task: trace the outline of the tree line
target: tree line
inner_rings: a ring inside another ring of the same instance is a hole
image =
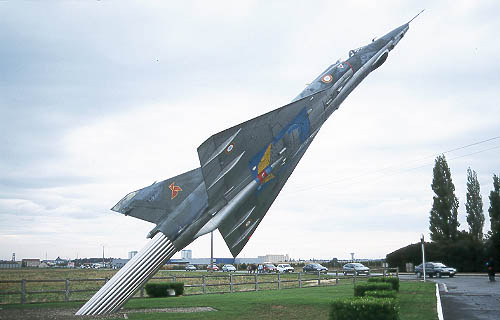
[[[458,212],[459,202],[455,194],[455,187],[452,180],[450,170],[444,155],[440,155],[435,160],[433,171],[433,179],[431,187],[434,192],[433,201],[429,219],[429,229],[432,242],[426,245],[426,261],[440,261],[455,267],[460,271],[484,271],[486,261],[492,256],[499,265],[500,243],[500,178],[494,173],[493,178],[493,190],[489,193],[490,206],[488,211],[491,227],[490,231],[484,234],[484,228],[485,216],[483,210],[483,203],[477,173],[469,167],[467,173],[466,212],[467,216],[468,230],[459,230]],[[417,264],[421,262],[422,258],[419,244],[412,244],[387,255],[387,261],[392,266],[398,266],[403,269],[406,262]]]

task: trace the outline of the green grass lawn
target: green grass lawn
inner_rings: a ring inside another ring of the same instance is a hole
[[[105,278],[109,279],[118,271],[102,269],[68,269],[64,268],[56,269],[40,269],[16,269],[0,271],[0,281],[9,281],[16,280],[16,283],[10,283],[0,282],[0,293],[10,293],[8,294],[0,294],[0,305],[7,304],[19,303],[21,298],[20,292],[21,288],[20,279],[26,279],[26,303],[65,301],[65,279],[70,279],[69,286],[70,293],[69,300],[78,301],[90,299],[94,294],[105,282]],[[201,285],[205,277],[206,289],[207,293],[230,291],[229,278],[229,273],[217,272],[213,274],[203,271],[192,272],[161,270],[149,282],[179,281],[186,284],[184,295],[199,294],[203,292]],[[232,275],[234,285],[232,291],[250,291],[255,289],[254,281],[255,274],[239,273]],[[278,274],[258,274],[259,290],[278,289]],[[298,287],[298,273],[280,275],[282,289],[287,288]],[[301,274],[302,286],[317,286],[317,274]],[[339,284],[352,283],[352,278],[339,276]],[[335,276],[322,274],[321,278],[325,285],[328,280],[334,280]],[[59,291],[56,293],[51,293],[47,291]],[[367,281],[361,278],[357,281]],[[140,297],[139,291],[135,296]]]
[[[335,298],[353,297],[353,285],[339,285],[337,286],[314,287],[298,289],[272,290],[253,292],[241,292],[229,294],[216,294],[185,296],[165,298],[148,298],[131,300],[125,305],[126,309],[167,308],[180,307],[211,307],[217,310],[213,312],[193,313],[128,313],[128,319],[274,319],[328,319],[329,305]],[[437,319],[436,309],[435,284],[418,282],[402,282],[398,298],[401,307],[400,312],[401,320],[420,319],[418,320]],[[14,308],[74,308],[83,304],[81,303],[71,302],[54,304],[54,303],[22,305],[6,305],[1,307]]]
[[[203,319],[328,319],[329,305],[334,298],[353,297],[353,287],[349,285],[334,286],[300,289],[275,290],[217,295],[190,296],[161,299],[144,299],[131,301],[124,307],[129,308],[189,307],[200,306],[209,306],[219,311],[203,313]],[[424,320],[437,319],[435,291],[435,285],[431,283],[411,282],[402,282],[400,292],[398,296],[401,308],[401,320],[414,319]],[[129,314],[129,319],[199,319],[201,314],[177,313],[154,313],[150,314]]]

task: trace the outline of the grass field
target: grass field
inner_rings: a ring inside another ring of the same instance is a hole
[[[69,301],[75,301],[88,300],[104,283],[106,278],[110,278],[118,271],[102,269],[16,269],[0,271],[0,281],[18,281],[14,283],[0,283],[0,304],[21,303],[21,285],[19,281],[23,279],[28,280],[25,284],[26,296],[26,302],[30,303],[37,302],[46,302],[65,301],[65,292],[66,284],[65,279],[69,279],[68,288],[70,290]],[[163,279],[151,279],[150,282],[171,281],[178,281],[186,283],[185,295],[198,294],[203,292],[201,285],[205,281],[205,293],[230,292],[229,277],[228,273],[217,272],[212,275],[204,271],[191,272],[160,270],[154,277]],[[246,273],[232,274],[233,286],[233,291],[248,291],[255,290],[255,275]],[[258,274],[258,290],[278,289],[278,274]],[[299,287],[298,273],[280,275],[280,289]],[[317,286],[317,274],[301,274],[302,286]],[[334,283],[336,277],[321,274],[322,285],[330,285]],[[339,277],[339,284],[345,284],[352,283],[352,278]],[[366,280],[360,277],[358,281]],[[136,298],[141,294],[137,293]]]
[[[187,307],[212,307],[218,311],[198,313],[135,313],[129,312],[127,315],[129,319],[271,319],[328,319],[329,305],[335,298],[353,297],[353,285],[346,285],[316,287],[297,289],[259,291],[255,292],[241,292],[230,294],[218,294],[185,296],[165,298],[146,298],[130,300],[125,306],[125,311],[136,309]],[[402,282],[398,299],[401,307],[400,312],[401,320],[432,320],[437,319],[436,308],[435,287],[434,283],[412,282]],[[71,302],[67,303],[54,303],[19,305],[3,305],[3,312],[17,310],[22,317],[21,311],[29,309],[36,309],[38,313],[43,313],[45,309],[54,308],[67,309],[80,307],[82,303]]]

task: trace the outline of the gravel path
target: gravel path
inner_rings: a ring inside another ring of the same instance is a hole
[[[190,308],[169,308],[147,309],[130,309],[122,310],[115,314],[99,316],[74,316],[78,309],[79,308],[62,308],[52,309],[48,308],[18,309],[4,309],[0,308],[0,320],[14,319],[17,320],[23,319],[36,320],[52,320],[75,319],[128,319],[127,314],[134,313],[150,313],[173,312],[183,313],[194,312],[202,312],[217,311],[210,307],[192,307]]]

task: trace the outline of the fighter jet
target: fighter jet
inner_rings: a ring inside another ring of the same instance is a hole
[[[218,229],[234,258],[238,255],[253,234],[312,141],[325,122],[351,92],[366,76],[385,62],[389,54],[404,36],[409,27],[408,22],[365,46],[349,51],[349,59],[332,64],[314,80],[289,104],[211,136],[197,148],[200,167],[177,176],[130,193],[114,206],[112,210],[154,223],[156,227],[149,233],[149,238],[162,231],[179,251],[200,236]]]
[[[148,236],[155,243],[143,248],[144,253],[136,256],[114,277],[129,280],[135,276],[140,279],[119,286],[120,279],[111,281],[96,294],[77,314],[99,314],[117,310],[158,268],[176,252],[181,250],[202,235],[218,229],[234,258],[239,254],[252,236],[298,163],[325,122],[360,82],[387,60],[389,54],[408,31],[411,20],[365,46],[351,50],[347,59],[332,64],[313,81],[289,104],[210,136],[197,149],[200,167],[128,194],[115,205],[111,210],[156,224]],[[152,267],[138,266],[142,263]],[[106,295],[106,291],[115,293]]]

